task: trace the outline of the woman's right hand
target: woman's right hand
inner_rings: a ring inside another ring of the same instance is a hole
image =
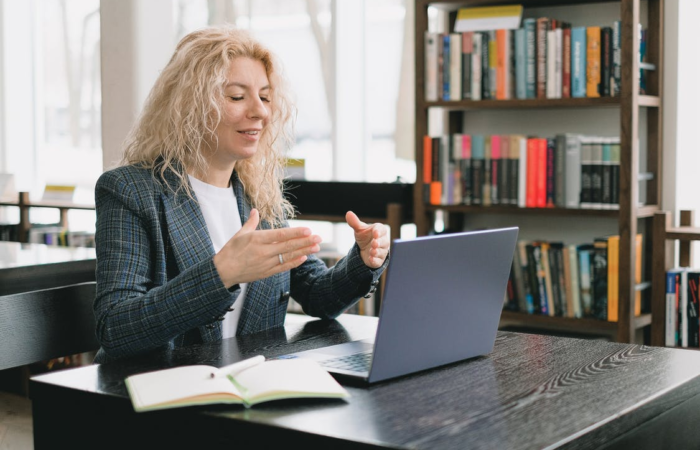
[[[302,264],[307,259],[307,255],[318,252],[320,248],[321,237],[313,234],[309,228],[303,227],[285,228],[269,230],[257,230],[260,218],[257,209],[252,209],[248,220],[242,227],[224,246],[214,257],[214,264],[225,287],[229,288],[235,284],[246,283],[266,278],[278,273],[290,270]]]

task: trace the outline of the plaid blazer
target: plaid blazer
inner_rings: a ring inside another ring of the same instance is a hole
[[[122,357],[159,349],[178,347],[198,342],[212,342],[222,338],[221,320],[241,292],[238,286],[226,290],[213,263],[214,250],[198,202],[181,191],[176,194],[156,175],[150,170],[133,166],[125,166],[103,173],[96,185],[96,214],[97,292],[94,306],[97,338],[101,346],[94,361],[99,363]],[[356,243],[348,254],[329,270],[321,260],[312,255],[300,267],[249,284],[237,331],[238,335],[256,332],[283,325],[290,295],[299,302],[308,315],[330,320],[340,314],[375,286],[388,261],[380,268],[374,270],[364,266]],[[247,221],[251,207],[247,200],[240,182],[234,171],[232,179],[242,223]],[[180,181],[171,173],[164,180],[176,189]],[[270,228],[268,223],[261,221],[260,228]]]

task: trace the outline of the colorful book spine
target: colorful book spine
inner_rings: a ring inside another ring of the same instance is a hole
[[[577,249],[575,245],[571,244],[567,246],[568,252],[570,273],[571,277],[571,287],[573,310],[573,318],[579,318],[583,317],[583,310],[581,302],[581,297],[579,261]]]
[[[581,302],[583,310],[583,316],[586,317],[591,316],[593,311],[592,283],[591,264],[591,257],[593,250],[593,244],[583,244],[576,247],[579,260],[580,288]]]
[[[546,32],[546,68],[547,72],[546,79],[546,98],[551,99],[558,98],[556,94],[556,87],[557,83],[556,76],[556,53],[557,49],[556,42],[556,30],[550,30]]]
[[[484,156],[485,150],[484,135],[472,135],[472,142],[472,204],[477,205],[482,205],[483,191],[484,167]]]
[[[586,27],[575,27],[571,29],[571,45],[572,49],[571,54],[571,95],[575,98],[581,98],[586,97],[586,72],[587,68],[586,51],[587,53],[586,31]]]
[[[586,58],[587,60],[586,79],[586,93],[587,97],[600,97],[601,69],[600,65],[601,59],[601,27],[590,27],[586,28],[587,46]]]
[[[666,272],[666,312],[665,335],[665,345],[669,347],[674,347],[678,345],[677,337],[678,335],[677,327],[678,311],[678,293],[680,282],[680,269],[672,269]]]
[[[484,136],[484,175],[483,180],[482,203],[485,206],[491,206],[491,160],[492,155],[491,142],[491,136]]]
[[[461,161],[462,183],[462,202],[466,205],[471,205],[472,201],[472,166],[471,162],[472,158],[472,145],[471,136],[467,134],[462,134],[462,157]]]
[[[450,71],[451,63],[451,51],[450,46],[451,40],[449,34],[442,34],[443,41],[442,64],[442,93],[441,91],[442,100],[450,100],[450,83],[451,69]]]
[[[537,181],[539,177],[538,170],[538,156],[539,138],[527,138],[526,177],[526,207],[531,208],[537,207]]]
[[[594,302],[593,305],[593,316],[600,320],[607,320],[608,306],[608,270],[607,266],[608,260],[607,256],[608,250],[608,245],[607,238],[596,238],[594,241],[594,250],[592,256],[592,294]]]
[[[619,248],[620,236],[610,236],[608,240],[607,267],[608,288],[607,295],[607,320],[613,322],[618,322],[619,294]]]
[[[526,61],[526,98],[537,98],[537,79],[536,72],[537,66],[536,47],[536,19],[532,18],[527,18],[523,22],[525,33],[525,47],[526,53],[525,57]]]
[[[495,30],[496,42],[496,99],[503,100],[507,99],[507,88],[508,82],[507,78],[508,66],[507,52],[508,44],[508,30],[503,29]]]
[[[602,184],[601,205],[602,209],[612,209],[612,170],[611,147],[611,140],[606,138],[601,140],[602,152],[602,178],[601,182]]]
[[[562,30],[562,89],[561,98],[571,98],[571,64],[572,60],[571,55],[571,27],[567,27]]]
[[[566,206],[565,201],[565,183],[566,161],[566,135],[557,135],[554,139],[555,145],[554,166],[554,207],[563,208]]]
[[[610,138],[610,150],[611,182],[611,194],[610,209],[619,209],[620,174],[620,142],[619,138]]]
[[[438,101],[438,56],[437,33],[427,32],[425,34],[425,80],[424,84],[425,98],[426,101]]]
[[[527,177],[528,167],[528,139],[524,136],[517,136],[519,157],[518,160],[518,188],[517,205],[522,208],[528,207],[527,203],[528,181]]]
[[[524,99],[528,98],[527,93],[527,52],[526,29],[522,28],[515,30],[515,69],[516,91],[516,99]]]
[[[591,140],[587,137],[583,137],[580,139],[581,153],[580,163],[581,171],[580,208],[588,209],[593,207],[592,200],[592,182],[591,180],[593,167],[592,158],[592,149]]]
[[[501,163],[502,156],[501,153],[501,136],[493,135],[490,140],[491,144],[491,152],[490,165],[491,169],[490,174],[490,196],[492,205],[498,205],[500,202],[499,189],[500,191],[500,179],[502,175],[500,169],[502,168]]]
[[[613,37],[612,41],[613,45],[612,82],[612,95],[616,97],[620,95],[621,83],[621,21],[614,21],[613,28]]]
[[[537,167],[536,172],[536,193],[537,207],[543,208],[547,206],[547,138],[537,138],[537,150],[536,152],[535,163]]]
[[[472,71],[471,66],[472,62],[473,36],[473,32],[466,32],[461,34],[462,38],[461,48],[462,46],[461,63],[462,61],[461,67],[462,79],[461,83],[462,91],[462,99],[471,99],[471,75]]]
[[[496,30],[488,30],[489,38],[489,84],[488,88],[490,93],[490,99],[497,99],[497,76],[498,58],[498,54],[496,34]]]
[[[603,205],[602,201],[603,197],[603,139],[595,137],[590,146],[591,150],[591,207],[595,209],[602,209]]]
[[[581,192],[581,143],[580,136],[575,134],[565,134],[565,141],[565,208],[579,208]]]
[[[688,337],[688,347],[696,348],[700,348],[700,324],[698,314],[698,309],[700,305],[698,296],[700,287],[700,272],[689,270],[687,276],[688,280],[687,281],[688,291],[687,295]]]
[[[461,100],[462,96],[462,35],[453,32],[450,36],[450,72],[449,95],[449,100],[453,101],[457,101]]]
[[[555,207],[555,195],[556,161],[556,140],[548,137],[546,140],[546,207],[551,208]]]
[[[490,80],[491,76],[490,69],[490,34],[487,32],[482,32],[481,37],[481,98],[485,100],[491,99]]]
[[[600,96],[607,97],[612,95],[611,91],[613,83],[612,80],[612,55],[613,51],[612,46],[612,27],[601,27],[601,61],[600,65],[601,69]]]
[[[482,34],[479,32],[474,32],[472,36],[471,72],[471,100],[481,100],[482,82]]]
[[[547,74],[547,32],[549,29],[549,19],[543,17],[536,20],[536,95],[537,98],[546,98]]]

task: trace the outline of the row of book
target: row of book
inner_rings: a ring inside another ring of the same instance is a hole
[[[700,269],[692,268],[674,268],[666,272],[666,305],[665,346],[700,348],[700,321],[698,313],[700,305],[699,301],[700,289]]]
[[[34,226],[29,231],[28,243],[37,243],[55,246],[78,247],[86,247],[95,248],[95,236],[93,232],[79,231],[71,231],[59,226]]]
[[[615,322],[618,318],[619,296],[619,235],[596,238],[592,244],[568,245],[559,242],[537,241],[519,241],[515,252],[513,264],[506,294],[505,309],[533,314],[561,317],[578,318],[587,317]],[[641,284],[642,268],[642,234],[637,234],[636,239],[636,251],[635,274],[636,282]],[[641,314],[641,292],[637,291],[634,307],[636,316]]]
[[[448,101],[492,99],[499,100],[545,98],[550,99],[619,96],[621,71],[621,21],[615,21],[612,26],[571,27],[569,23],[544,17],[523,19],[523,28],[459,33],[447,33],[425,32],[425,101],[444,100]],[[640,24],[640,61],[644,58],[646,45],[646,30],[642,30]],[[640,78],[640,91],[645,91],[644,80]],[[654,69],[652,64],[643,64],[644,69]]]
[[[509,205],[527,208],[557,207],[562,208],[619,209],[620,158],[620,139],[568,134],[562,134],[549,138],[528,137],[523,135],[483,135],[453,134],[440,137],[424,136],[423,149],[423,168],[424,200],[429,204],[502,205]]]

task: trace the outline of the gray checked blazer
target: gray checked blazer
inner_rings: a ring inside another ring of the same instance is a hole
[[[101,346],[94,360],[99,363],[156,350],[178,347],[194,343],[221,340],[221,320],[241,292],[237,285],[226,290],[213,263],[214,250],[198,202],[181,191],[176,194],[163,183],[164,179],[150,170],[133,166],[125,166],[103,173],[96,185],[97,230],[96,235],[97,267],[96,271],[97,289],[94,311],[96,316],[96,334]],[[388,261],[377,270],[365,267],[356,244],[348,254],[329,270],[319,258],[312,256],[298,268],[250,283],[238,326],[238,335],[256,332],[283,325],[290,295],[301,304],[306,314],[330,320],[340,314],[375,286]],[[246,223],[251,208],[235,171],[232,179],[242,223]],[[164,177],[170,185],[176,187],[179,181],[171,172]],[[268,223],[261,221],[260,228],[270,228]]]

